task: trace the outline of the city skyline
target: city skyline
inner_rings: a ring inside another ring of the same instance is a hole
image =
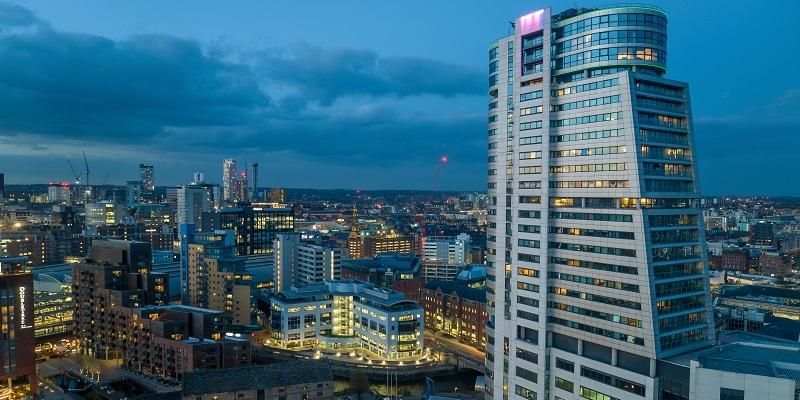
[[[131,5],[119,1],[111,7],[74,8],[50,1],[0,4],[0,49],[2,53],[0,91],[7,102],[0,115],[0,150],[7,184],[73,180],[63,155],[76,161],[85,149],[97,184],[108,174],[110,183],[121,184],[137,177],[137,164],[155,165],[155,185],[188,184],[194,171],[204,171],[208,181],[220,183],[220,162],[225,158],[261,163],[260,186],[320,188],[485,190],[485,43],[508,32],[494,21],[509,20],[540,7],[530,2],[513,2],[500,7],[474,2],[454,14],[451,5],[434,3],[424,15],[394,5],[373,4],[354,14],[343,7],[316,2],[317,13],[308,14],[293,6],[276,9],[266,4],[244,2],[234,10],[203,1],[187,8],[183,3]],[[800,78],[790,72],[798,68],[798,39],[787,21],[799,4],[783,3],[780,14],[764,5],[736,2],[656,3],[670,14],[668,65],[672,77],[690,83],[702,195],[730,194],[799,195],[800,189],[784,186],[785,172],[799,166],[792,154],[800,121],[793,111],[800,107]],[[770,73],[753,77],[751,85],[738,85],[742,72],[751,70],[730,56],[757,47],[761,54],[783,54],[782,62],[770,66]],[[765,41],[740,28],[754,14],[772,13],[771,23],[759,28],[776,40]],[[554,1],[553,9],[566,9],[576,4]],[[440,169],[438,160],[442,154],[449,156],[448,165]],[[603,3],[590,0],[579,5],[589,7]],[[444,47],[448,37],[462,38]],[[742,156],[741,149],[757,150]]]

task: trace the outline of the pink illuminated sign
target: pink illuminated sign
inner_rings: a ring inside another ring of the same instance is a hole
[[[519,27],[520,35],[524,35],[542,29],[542,21],[545,9],[542,9],[523,16],[519,18]]]

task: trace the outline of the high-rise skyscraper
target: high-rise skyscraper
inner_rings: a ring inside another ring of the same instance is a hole
[[[224,159],[223,162],[223,202],[232,202],[234,195],[234,190],[236,185],[237,179],[237,172],[236,163],[235,159]]]
[[[178,188],[177,195],[177,224],[193,224],[198,227],[202,225],[202,213],[211,211],[213,202],[209,190],[204,186],[193,184],[189,185],[183,185]]]
[[[141,195],[144,202],[153,202],[154,198],[155,189],[153,175],[153,166],[151,165],[139,164],[139,173],[140,179],[142,186],[142,193]]]
[[[714,339],[702,217],[694,158],[688,84],[666,78],[666,13],[650,6],[619,6],[597,9],[571,9],[552,16],[550,9],[539,10],[516,19],[513,34],[497,40],[489,47],[488,186],[491,199],[488,239],[488,260],[487,399],[597,399],[660,398],[664,358],[709,345]]]

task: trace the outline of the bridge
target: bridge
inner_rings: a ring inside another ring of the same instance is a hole
[[[442,360],[457,367],[457,369],[470,369],[482,374],[485,372],[484,353],[470,346],[460,342],[456,339],[430,333],[426,333],[426,347],[431,349],[432,353],[442,356]]]

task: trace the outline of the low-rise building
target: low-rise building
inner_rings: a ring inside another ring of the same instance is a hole
[[[416,302],[406,299],[402,293],[365,282],[347,280],[291,289],[278,293],[271,301],[271,318],[272,338],[278,346],[288,348],[299,348],[318,347],[332,349],[346,349],[361,348],[381,358],[392,360],[403,359],[423,354],[424,344],[424,323],[423,310]]]
[[[220,370],[197,370],[186,374],[183,381],[182,396],[184,400],[261,400],[272,399],[295,400],[328,400],[334,398],[334,386],[332,373],[326,364],[308,361],[292,361],[283,363],[249,366]]]

